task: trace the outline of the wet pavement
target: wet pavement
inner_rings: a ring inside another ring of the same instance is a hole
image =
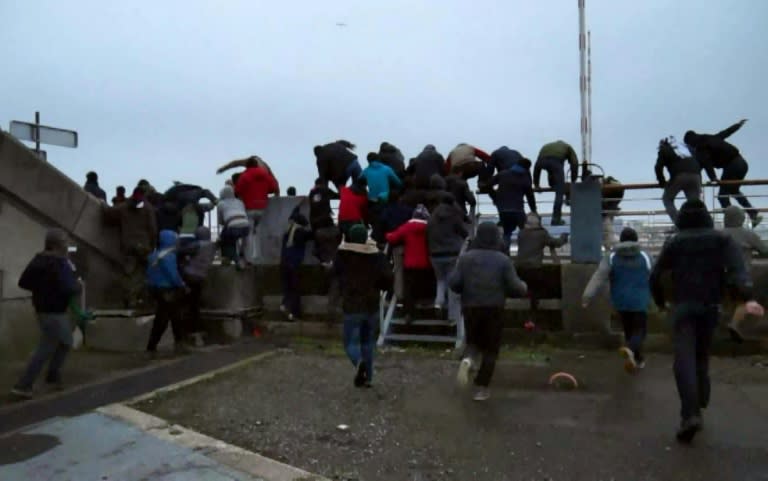
[[[748,358],[721,358],[712,360],[713,386],[712,406],[705,412],[705,428],[689,448],[675,444],[678,406],[669,355],[650,355],[646,370],[633,377],[624,373],[619,356],[611,352],[556,352],[531,359],[516,354],[499,362],[489,402],[472,402],[471,391],[457,389],[454,380],[457,363],[437,354],[380,354],[373,389],[357,389],[352,386],[352,366],[340,355],[303,349],[234,371],[141,404],[139,408],[157,416],[264,455],[336,480],[585,480],[768,480],[768,369]],[[573,373],[581,384],[576,391],[558,391],[547,384],[550,374],[563,370]]]

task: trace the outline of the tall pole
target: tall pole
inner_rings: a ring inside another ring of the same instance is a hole
[[[37,156],[40,157],[40,115],[39,111],[35,111],[35,151]]]
[[[586,88],[586,59],[585,10],[585,0],[578,0],[579,18],[579,43],[580,65],[580,82],[581,122],[582,162],[583,162],[582,171],[582,176],[586,168],[586,163],[588,162],[587,151],[587,132],[588,130]]]
[[[587,97],[588,101],[587,114],[587,133],[588,131],[587,142],[588,146],[587,151],[588,158],[591,163],[593,159],[592,154],[592,126],[593,128],[591,113],[592,115],[592,103],[591,99],[592,91],[591,75],[592,71],[591,66],[591,31],[587,31]]]

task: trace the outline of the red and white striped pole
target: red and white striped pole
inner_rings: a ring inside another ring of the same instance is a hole
[[[587,30],[587,157],[591,163],[592,161],[592,120],[591,116],[592,112],[592,103],[591,99],[592,89],[591,77],[592,72],[591,65],[591,32]]]
[[[586,56],[585,11],[585,0],[578,0],[579,18],[579,43],[580,65],[580,82],[581,122],[582,162],[586,163],[588,161],[587,154],[587,137],[588,127],[586,90]]]

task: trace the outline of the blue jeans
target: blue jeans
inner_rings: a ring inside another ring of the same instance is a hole
[[[44,366],[50,359],[46,381],[50,383],[60,382],[60,370],[73,343],[72,331],[67,313],[37,313],[41,334],[39,343],[29,362],[25,372],[15,386],[20,389],[31,390],[37,377]]]
[[[220,236],[222,255],[230,259],[235,262],[238,262],[240,258],[238,243],[241,239],[247,238],[250,233],[250,226],[243,226],[241,227],[226,227],[222,232]]]
[[[357,160],[353,160],[347,167],[345,172],[348,180],[349,178],[353,182],[359,178],[362,173],[362,169],[360,164]]]
[[[441,307],[445,307],[446,293],[448,300],[448,319],[457,323],[461,315],[460,296],[448,288],[448,278],[455,268],[458,258],[457,256],[432,256],[431,261],[435,275],[436,281],[436,295],[434,304]]]
[[[503,230],[503,238],[507,252],[508,252],[511,244],[511,239],[512,235],[517,228],[521,230],[524,228],[526,220],[526,216],[525,212],[504,211],[499,213],[499,217]]]
[[[696,415],[700,415],[700,410],[709,404],[711,387],[708,369],[709,353],[714,329],[718,321],[719,313],[719,307],[691,303],[675,305],[671,314],[674,332],[673,336],[674,352],[674,372],[678,391],[681,403],[681,416],[684,420]]]
[[[378,311],[370,313],[345,313],[343,317],[344,321],[344,329],[343,333],[345,350],[350,361],[356,366],[361,361],[365,362],[369,382],[373,377],[373,363],[375,340],[376,333],[378,326]]]
[[[642,353],[642,346],[647,334],[647,313],[634,311],[620,311],[619,313],[623,327],[626,345],[634,354],[637,361],[641,363],[644,359]]]

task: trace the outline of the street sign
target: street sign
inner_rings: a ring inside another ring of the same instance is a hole
[[[19,139],[38,143],[74,148],[78,147],[78,134],[74,131],[56,128],[32,123],[17,121],[11,121],[9,130],[10,134]]]

